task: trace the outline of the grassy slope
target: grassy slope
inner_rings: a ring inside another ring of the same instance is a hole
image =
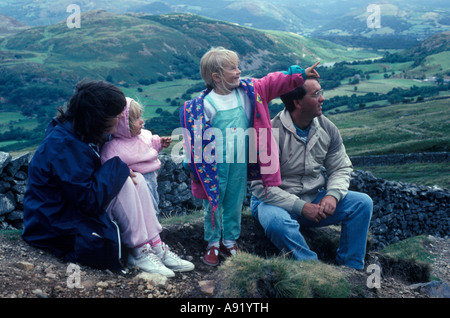
[[[443,146],[449,144],[450,123],[448,109],[448,100],[435,100],[422,103],[400,104],[374,109],[369,109],[328,116],[340,128],[345,144],[350,155],[364,155],[394,153],[406,153],[438,150],[443,151]]]
[[[409,104],[402,104],[333,115],[328,116],[339,128],[342,134],[345,145],[349,155],[368,155],[375,154],[447,151],[450,144],[450,115],[448,111],[449,99]],[[376,176],[384,179],[432,186],[437,185],[444,188],[450,189],[450,181],[448,177],[450,170],[448,163],[420,163],[404,165],[366,167],[357,165],[355,169],[370,171]]]

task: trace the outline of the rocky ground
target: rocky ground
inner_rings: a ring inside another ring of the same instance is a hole
[[[202,222],[189,224],[165,226],[162,236],[163,240],[179,255],[193,262],[196,267],[194,271],[178,274],[173,278],[163,280],[146,276],[135,269],[130,269],[122,273],[96,270],[85,266],[75,267],[56,258],[47,252],[30,246],[17,235],[5,235],[5,231],[0,231],[0,298],[192,298],[214,298],[214,275],[218,268],[204,265],[201,261],[205,246],[203,239],[203,229]],[[366,288],[367,279],[370,273],[349,271],[355,284],[360,284],[366,298],[426,298],[430,297],[426,290],[415,285],[410,276],[406,277],[384,269],[380,288]],[[243,217],[243,232],[239,242],[241,250],[263,256],[277,253],[276,249],[267,241],[262,230],[251,217]],[[450,239],[432,238],[426,248],[437,257],[432,266],[432,275],[449,284],[450,280]],[[375,261],[382,262],[375,253],[369,253],[369,257]],[[404,273],[409,270],[404,268],[399,271]]]

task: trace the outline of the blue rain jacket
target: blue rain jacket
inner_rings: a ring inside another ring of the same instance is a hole
[[[28,186],[24,198],[24,229],[22,235],[25,241],[37,247],[51,250],[55,255],[64,259],[69,262],[84,264],[95,268],[117,270],[121,268],[120,261],[121,246],[118,227],[108,216],[105,212],[107,206],[119,192],[129,175],[129,167],[117,157],[113,158],[101,165],[98,149],[94,146],[81,141],[74,134],[70,123],[59,123],[55,118],[50,124],[47,130],[45,139],[38,148],[29,164]]]

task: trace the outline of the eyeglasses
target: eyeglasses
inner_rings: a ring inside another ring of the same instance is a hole
[[[319,90],[313,94],[311,95],[310,96],[317,99],[322,95],[323,97],[324,91],[325,90],[321,89]]]

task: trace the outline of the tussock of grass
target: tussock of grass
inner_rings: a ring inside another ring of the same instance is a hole
[[[395,259],[408,260],[412,260],[431,263],[435,257],[425,249],[424,244],[428,243],[430,242],[426,235],[422,235],[413,237],[407,239],[387,246],[381,250],[381,253],[387,256]]]
[[[2,230],[0,233],[0,240],[3,239],[7,240],[14,241],[21,239],[21,236],[22,232],[23,231],[14,229],[15,230],[11,230],[7,229],[9,230]]]
[[[275,257],[266,259],[250,254],[244,252],[240,252],[235,256],[227,260],[219,269],[218,278],[220,276],[218,292],[220,297],[243,298],[249,297],[254,298],[264,297],[275,298],[344,298],[351,296],[351,289],[350,284],[346,281],[344,273],[334,266],[315,261],[301,262],[282,257]]]

